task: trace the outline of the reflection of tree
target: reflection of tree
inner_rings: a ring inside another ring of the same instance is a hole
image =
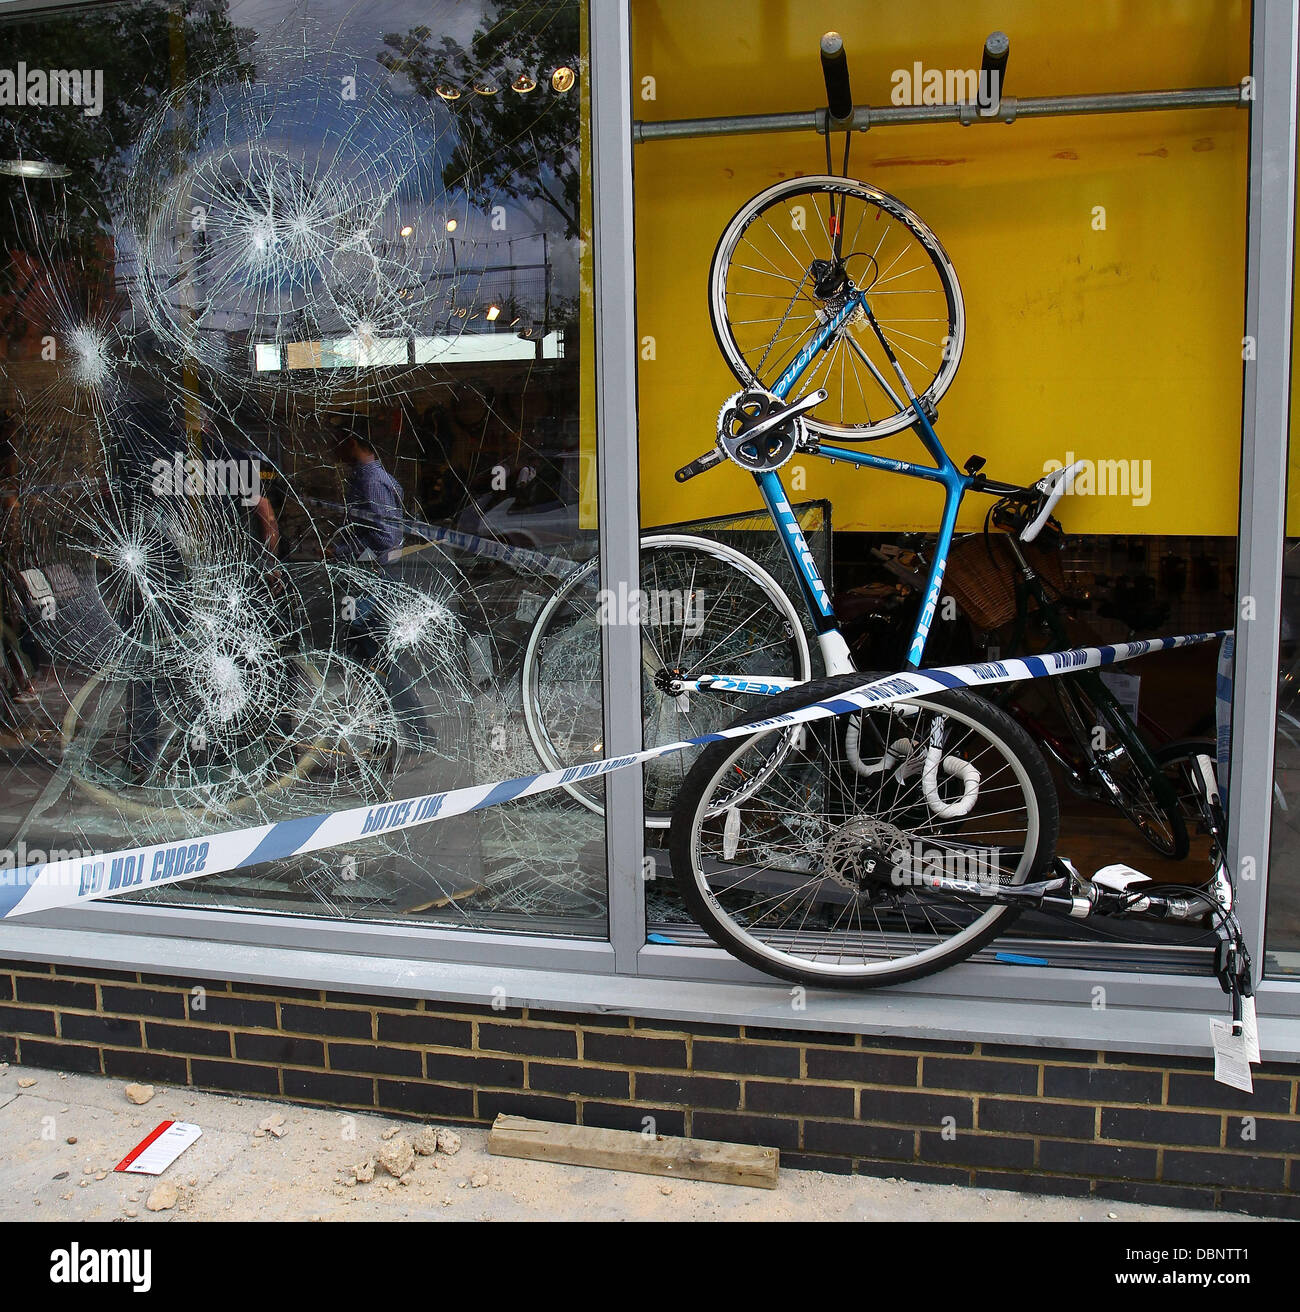
[[[246,57],[255,34],[230,24],[227,0],[143,0],[139,3],[79,7],[75,13],[36,14],[0,25],[10,67],[21,61],[30,69],[82,68],[103,71],[103,107],[100,116],[86,116],[78,106],[6,107],[0,122],[0,158],[48,161],[71,171],[63,181],[34,180],[26,183],[34,214],[27,214],[20,179],[0,176],[0,251],[10,251],[39,242],[43,247],[59,236],[88,263],[103,255],[112,199],[121,194],[129,165],[129,149],[143,120],[176,83],[198,78],[225,80],[253,74]],[[38,225],[50,222],[50,232],[32,232],[33,218]],[[0,278],[10,282],[13,270],[3,269]]]
[[[578,86],[563,94],[552,89],[549,79],[554,68],[567,66],[579,72],[579,5],[572,0],[495,0],[467,47],[444,35],[439,42],[426,25],[384,37],[387,48],[376,57],[383,66],[407,77],[421,95],[434,99],[438,87],[449,85],[461,90],[460,98],[448,103],[460,137],[443,169],[443,184],[449,188],[463,188],[476,204],[487,205],[499,194],[543,202],[563,216],[566,237],[578,236],[580,95]],[[535,89],[523,94],[511,89],[511,81],[521,73],[537,80]],[[496,95],[475,94],[475,81],[498,87]]]

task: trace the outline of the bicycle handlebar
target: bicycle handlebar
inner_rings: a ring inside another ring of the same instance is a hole
[[[1034,541],[1050,518],[1060,499],[1072,485],[1075,475],[1083,466],[1084,461],[1078,461],[1054,472],[1035,483],[1034,488],[1042,497],[1041,506],[1034,518],[1029,522],[1019,535],[1021,541],[1027,543]]]
[[[992,32],[987,38],[984,46],[981,73],[981,88],[987,88],[986,94],[990,97],[991,107],[996,107],[1000,100],[1009,56],[1009,38],[1001,30]]]
[[[820,55],[827,95],[827,105],[832,119],[841,124],[853,117],[853,104],[843,37],[838,32],[830,31],[822,36],[820,43]]]

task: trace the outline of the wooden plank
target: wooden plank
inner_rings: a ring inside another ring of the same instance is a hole
[[[777,1188],[779,1157],[778,1149],[552,1123],[501,1113],[489,1132],[488,1147],[490,1154],[584,1166],[764,1188]]]

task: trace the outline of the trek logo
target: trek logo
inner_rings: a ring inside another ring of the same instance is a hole
[[[800,564],[803,575],[822,614],[828,616],[832,613],[831,600],[820,577],[814,558],[788,501],[773,499],[773,507],[778,521],[788,537]]]
[[[699,681],[700,691],[724,691],[756,695],[773,696],[787,690],[790,685],[730,676],[707,676]]]
[[[69,1247],[51,1250],[50,1283],[65,1284],[83,1283],[104,1284],[129,1284],[134,1292],[150,1292],[152,1281],[151,1272],[152,1254],[150,1249],[83,1249],[74,1241]]]
[[[918,662],[931,626],[937,607],[942,585],[942,577],[946,567],[946,560],[941,560],[929,588],[917,625],[916,634],[909,657],[913,662]]]

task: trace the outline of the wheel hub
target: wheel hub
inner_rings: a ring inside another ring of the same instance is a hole
[[[684,671],[679,668],[668,669],[663,667],[654,673],[653,680],[656,688],[661,692],[675,695],[681,691],[682,681],[686,676]]]
[[[907,869],[909,857],[908,841],[902,831],[895,826],[875,818],[858,816],[849,819],[835,829],[826,843],[823,853],[823,874],[854,893],[886,890],[892,888],[891,875],[896,869]]]

